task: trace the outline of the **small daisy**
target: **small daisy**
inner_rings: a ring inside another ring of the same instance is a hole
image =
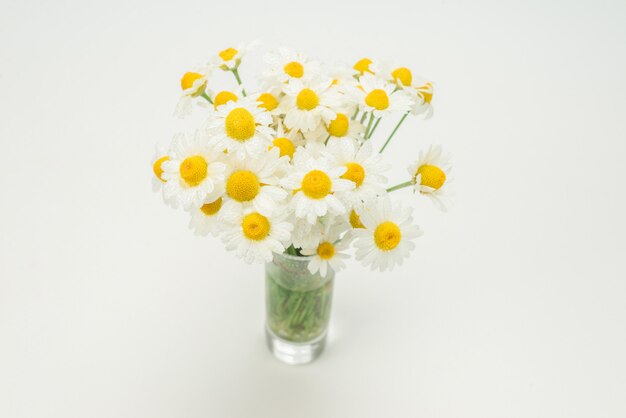
[[[288,157],[279,157],[279,149],[272,149],[256,157],[249,157],[243,160],[233,159],[226,173],[226,178],[224,212],[237,211],[242,207],[252,206],[258,212],[267,216],[273,213],[278,203],[286,198],[287,192],[278,186],[279,176],[286,171]]]
[[[214,60],[214,64],[224,71],[230,71],[238,68],[241,63],[242,58],[251,50],[258,46],[259,42],[254,40],[253,42],[246,44],[241,44],[236,48],[230,47],[223,50],[219,52],[217,56]]]
[[[182,134],[176,136],[173,140],[168,160],[162,162],[161,166],[163,170],[162,178],[166,181],[163,186],[163,196],[166,201],[174,200],[176,204],[180,204],[186,209],[201,206],[205,201],[215,199],[224,192],[224,173],[227,167],[222,161],[223,155],[222,150],[209,144],[209,139],[199,130],[192,138]]]
[[[393,207],[389,199],[385,197],[378,200],[376,207],[363,212],[360,217],[365,229],[353,229],[352,233],[356,238],[354,244],[356,248],[356,260],[362,260],[365,266],[371,266],[372,270],[379,269],[380,271],[392,270],[395,265],[401,265],[403,261],[416,246],[411,240],[422,235],[422,232],[418,226],[412,224],[411,207],[404,208],[398,205]]]
[[[207,93],[207,88],[208,80],[214,70],[214,66],[207,66],[201,67],[195,71],[187,72],[182,77],[180,82],[181,84],[182,94],[176,107],[175,111],[175,115],[182,118],[191,114],[194,99]]]
[[[261,92],[252,96],[256,97],[257,106],[263,109],[272,115],[279,115],[280,113],[279,105],[282,98],[281,92],[276,88],[270,88]]]
[[[333,164],[337,166],[346,167],[346,171],[340,177],[354,183],[354,189],[337,193],[337,197],[344,202],[350,208],[356,208],[361,209],[365,203],[369,202],[385,192],[384,186],[387,182],[387,178],[381,173],[391,168],[387,165],[381,164],[382,155],[379,153],[373,153],[371,142],[367,141],[361,145],[351,138],[346,138],[330,143],[328,147],[328,154]]]
[[[265,55],[265,61],[270,67],[264,74],[265,83],[269,85],[281,85],[289,82],[293,80],[312,80],[320,74],[320,66],[318,62],[310,61],[303,55],[283,46],[276,51]]]
[[[304,144],[304,140],[303,136],[299,131],[286,129],[282,123],[279,123],[276,132],[276,137],[272,141],[270,148],[278,148],[281,157],[286,156],[291,160],[294,156],[297,147]]]
[[[338,271],[346,267],[343,260],[349,258],[349,255],[343,252],[348,249],[350,242],[349,237],[345,235],[340,239],[340,235],[347,230],[344,224],[329,223],[324,229],[322,236],[318,244],[313,247],[301,249],[301,253],[306,256],[311,256],[308,266],[309,271],[313,274],[319,271],[321,277],[326,277],[329,270]]]
[[[243,97],[242,89],[239,85],[236,89],[232,90],[223,90],[214,95],[212,99],[213,104],[211,105],[215,111],[217,108],[230,102],[235,103]]]
[[[251,207],[239,212],[234,212],[224,216],[225,223],[222,238],[227,250],[235,250],[237,255],[248,263],[257,262],[269,262],[272,258],[272,253],[283,253],[285,249],[285,244],[289,241],[293,225],[283,220],[282,215],[268,217],[256,212]]]
[[[374,74],[375,63],[373,66],[373,62],[370,58],[364,57],[356,62],[353,66],[353,72],[357,77],[362,76],[366,74]]]
[[[295,216],[299,218],[306,218],[308,222],[312,224],[316,222],[318,218],[327,214],[338,215],[346,213],[346,209],[343,203],[335,196],[334,192],[347,191],[354,188],[354,182],[339,177],[346,172],[346,167],[332,167],[323,159],[294,159],[298,162],[292,173],[281,181],[281,185],[287,189],[295,191],[290,203],[295,212]]]
[[[205,236],[210,233],[215,236],[221,231],[222,222],[222,218],[220,215],[222,207],[223,199],[224,198],[220,197],[215,200],[203,203],[200,207],[191,209],[191,219],[188,227],[194,231],[194,235]]]
[[[162,165],[165,161],[169,160],[169,156],[166,147],[160,144],[156,145],[156,149],[151,161],[151,164],[154,176],[152,176],[152,187],[153,191],[160,191],[163,185],[166,181],[163,177],[163,170]]]
[[[239,159],[243,159],[247,156],[258,156],[270,145],[274,132],[269,126],[272,122],[272,116],[257,106],[253,99],[243,98],[236,102],[230,101],[218,107],[215,112],[211,115],[206,127],[213,138],[230,153],[236,154]]]
[[[337,90],[331,87],[331,79],[313,84],[306,85],[298,81],[289,83],[285,88],[286,96],[280,104],[281,113],[285,113],[284,124],[289,129],[295,129],[305,133],[315,130],[319,126],[322,121],[326,123],[336,118],[336,113],[333,109],[339,105],[339,96]]]
[[[335,118],[325,124],[320,126],[313,132],[306,134],[306,140],[328,142],[330,143],[336,140],[340,140],[346,138],[360,139],[365,130],[363,125],[357,121],[351,119],[348,113],[337,112]]]
[[[439,209],[445,211],[446,207],[445,203],[446,197],[446,184],[450,181],[449,177],[451,169],[449,156],[443,156],[441,146],[430,146],[426,152],[420,151],[419,159],[408,168],[409,173],[412,177],[415,192],[419,192],[421,196],[428,196]]]
[[[433,85],[429,82],[423,82],[423,81],[416,84],[413,88],[414,89],[413,93],[416,94],[417,99],[414,102],[411,112],[416,115],[421,115],[425,120],[431,117],[433,113],[433,108],[431,103],[433,96]]]
[[[352,98],[359,104],[359,108],[365,112],[373,112],[375,117],[381,117],[389,115],[396,112],[406,112],[411,109],[412,101],[408,94],[401,90],[396,90],[396,86],[382,79],[366,74],[360,77],[358,87],[351,89]]]

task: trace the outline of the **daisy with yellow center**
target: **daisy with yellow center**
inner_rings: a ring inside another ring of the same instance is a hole
[[[371,266],[372,270],[392,270],[395,265],[401,265],[403,261],[415,247],[415,243],[411,241],[423,234],[418,226],[412,224],[412,208],[399,206],[393,206],[386,196],[380,198],[375,206],[371,210],[365,211],[361,214],[360,219],[365,228],[352,229],[352,233],[355,237],[354,245],[356,249],[356,259],[361,260],[365,266]]]
[[[252,207],[223,215],[225,222],[222,238],[227,250],[234,250],[238,256],[248,263],[257,262],[269,262],[272,258],[272,253],[283,253],[290,238],[293,225],[285,221],[282,214],[267,216],[255,211]]]
[[[274,132],[269,126],[272,122],[271,115],[258,107],[253,98],[242,98],[237,101],[230,101],[218,107],[211,116],[206,126],[213,139],[226,149],[229,154],[235,154],[238,158],[243,160],[248,156],[258,156],[270,145]]]
[[[416,95],[416,99],[412,110],[411,110],[413,114],[422,116],[425,120],[431,117],[433,113],[432,101],[433,97],[433,87],[432,83],[424,81],[420,81],[413,86],[412,93]]]
[[[188,116],[192,111],[193,104],[195,99],[201,96],[206,96],[207,90],[208,80],[214,70],[214,66],[199,67],[198,69],[186,72],[183,74],[180,80],[180,86],[182,91],[182,95],[177,104],[174,114],[181,118]]]
[[[345,167],[346,171],[340,177],[350,181],[355,185],[353,189],[336,193],[337,197],[350,209],[356,208],[361,210],[365,204],[370,202],[378,196],[385,193],[385,186],[387,179],[382,173],[391,167],[381,163],[382,155],[373,152],[371,142],[367,141],[362,144],[352,138],[347,138],[330,142],[327,148],[328,155],[333,165],[339,167]]]
[[[365,112],[372,114],[377,118],[389,115],[393,113],[405,112],[409,111],[413,102],[409,96],[402,90],[397,90],[395,84],[389,83],[382,79],[369,74],[365,74],[359,78],[359,84],[354,88],[350,90],[350,94],[355,101],[359,104],[359,109]]]
[[[194,232],[195,235],[202,236],[207,236],[210,232],[213,236],[217,236],[221,230],[222,222],[223,197],[220,197],[214,200],[204,202],[200,207],[191,209],[191,218],[189,226]]]
[[[270,68],[265,72],[263,81],[266,86],[280,86],[281,88],[287,83],[294,80],[301,81],[312,80],[320,74],[320,67],[318,62],[308,60],[305,56],[288,48],[280,48],[276,51],[270,53],[265,56],[265,60]]]
[[[160,144],[158,144],[151,160],[151,167],[153,175],[152,178],[152,187],[153,191],[157,191],[161,190],[162,186],[166,181],[163,177],[163,171],[162,164],[169,159],[168,151],[166,147]]]
[[[346,225],[342,223],[333,223],[328,224],[323,228],[323,232],[319,240],[314,247],[306,248],[302,248],[301,253],[302,255],[311,257],[308,266],[309,271],[313,274],[319,272],[322,277],[326,277],[330,270],[335,272],[345,268],[345,264],[343,260],[350,257],[344,251],[348,249],[350,242],[349,237],[346,233],[341,239],[340,235],[346,231]]]
[[[240,91],[234,91],[224,90],[217,93],[213,98],[213,107],[215,111],[217,108],[230,102],[236,103],[239,99],[241,95]]]
[[[204,202],[214,200],[224,192],[224,175],[226,167],[223,161],[223,154],[220,149],[210,144],[209,138],[200,130],[192,137],[181,134],[176,136],[173,140],[168,160],[162,162],[161,167],[163,171],[161,177],[165,182],[162,187],[164,199],[168,201],[173,201],[187,209],[200,207]]]
[[[298,147],[304,144],[304,137],[298,130],[287,130],[282,123],[278,123],[275,137],[272,141],[272,145],[269,146],[269,149],[277,148],[281,157],[285,156],[292,160]]]
[[[254,41],[247,44],[240,44],[236,46],[229,46],[219,51],[213,62],[217,66],[224,71],[231,71],[237,69],[241,63],[242,58],[250,51],[258,45],[258,41]]]
[[[354,183],[341,177],[346,171],[346,167],[332,167],[325,161],[321,159],[304,159],[295,157],[294,160],[296,164],[291,174],[281,181],[281,185],[285,188],[294,192],[290,204],[297,218],[305,218],[310,224],[314,224],[319,218],[328,215],[342,215],[346,213],[346,206],[335,196],[336,192],[348,191],[354,188]]]
[[[287,196],[287,192],[278,186],[279,178],[287,169],[288,157],[280,157],[278,149],[272,149],[256,157],[248,157],[244,160],[232,159],[226,173],[225,188],[226,192],[224,197],[225,201],[224,206],[225,213],[245,207],[252,207],[258,212],[264,215],[270,215]]]
[[[367,74],[374,74],[374,72],[372,68],[373,61],[369,58],[366,57],[359,60],[353,65],[353,69],[356,71],[356,75],[361,76]]]
[[[415,192],[419,192],[420,195],[430,198],[433,203],[441,210],[445,211],[446,207],[445,202],[447,198],[446,194],[447,184],[450,180],[450,175],[451,169],[448,156],[443,155],[441,146],[430,146],[426,152],[420,151],[419,158],[417,161],[409,166],[408,170],[412,178],[411,182]]]
[[[327,80],[314,84],[307,85],[297,81],[291,83],[285,87],[285,91],[286,95],[280,105],[281,113],[285,113],[284,123],[287,128],[291,130],[297,130],[303,133],[307,133],[315,130],[322,122],[327,123],[336,118],[336,113],[333,109],[339,106],[340,102],[340,97],[337,91],[332,87],[331,80]]]

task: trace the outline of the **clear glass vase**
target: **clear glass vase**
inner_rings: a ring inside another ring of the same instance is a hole
[[[289,364],[306,364],[317,358],[323,351],[330,317],[334,272],[330,268],[325,278],[318,273],[312,275],[307,268],[310,258],[275,253],[272,261],[266,264],[266,336],[269,349],[277,359]]]

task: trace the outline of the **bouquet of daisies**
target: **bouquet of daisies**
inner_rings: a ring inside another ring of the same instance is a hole
[[[428,197],[443,210],[450,167],[439,146],[430,147],[411,165],[406,180],[390,187],[384,173],[391,167],[383,163],[382,154],[404,120],[410,115],[428,118],[432,113],[432,83],[417,79],[409,68],[393,66],[363,58],[350,67],[326,66],[289,49],[281,48],[265,57],[267,68],[260,76],[255,91],[241,81],[239,68],[253,44],[222,50],[212,60],[194,71],[185,73],[181,80],[182,94],[175,113],[181,117],[200,111],[205,120],[193,134],[176,134],[168,149],[159,149],[153,161],[155,187],[161,190],[165,202],[175,208],[180,207],[191,214],[190,228],[200,235],[212,234],[222,239],[226,247],[248,262],[269,262],[273,252],[310,257],[309,270],[325,276],[330,269],[341,270],[352,246],[357,260],[374,269],[387,270],[402,262],[416,245],[411,242],[423,233],[413,222],[412,209],[390,201],[389,192],[410,187],[416,195]],[[381,118],[398,118],[397,126],[378,144],[373,143]],[[213,85],[212,75],[219,71],[233,74],[232,84],[224,88]]]

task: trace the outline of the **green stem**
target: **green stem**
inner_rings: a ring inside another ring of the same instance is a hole
[[[355,119],[357,116],[359,112],[359,109],[358,106],[351,118],[352,120],[356,120]]]
[[[402,123],[403,123],[407,116],[408,116],[409,112],[406,112],[395,127],[390,135],[378,153],[382,153],[387,146],[390,141],[393,137]]]
[[[387,192],[391,192],[397,190],[408,187],[412,185],[413,185],[413,181],[406,181],[408,182],[401,183],[387,189]]]
[[[235,77],[238,84],[238,85],[242,86],[242,82],[237,68],[233,68],[231,71]],[[244,88],[242,88],[242,93],[244,97],[247,96],[246,92]]]
[[[201,97],[205,98],[209,103],[213,104],[213,102],[210,97],[205,93],[207,92],[203,92],[201,95]]]
[[[370,130],[372,126],[374,118],[374,116],[373,111],[370,115],[369,121],[367,126],[364,138],[367,139],[370,137]]]
[[[367,112],[364,112],[362,116],[361,115],[360,123],[363,124],[366,118],[367,114]]]
[[[382,117],[378,117],[372,129],[369,133],[366,139],[367,139],[371,138],[374,132],[377,128]]]

